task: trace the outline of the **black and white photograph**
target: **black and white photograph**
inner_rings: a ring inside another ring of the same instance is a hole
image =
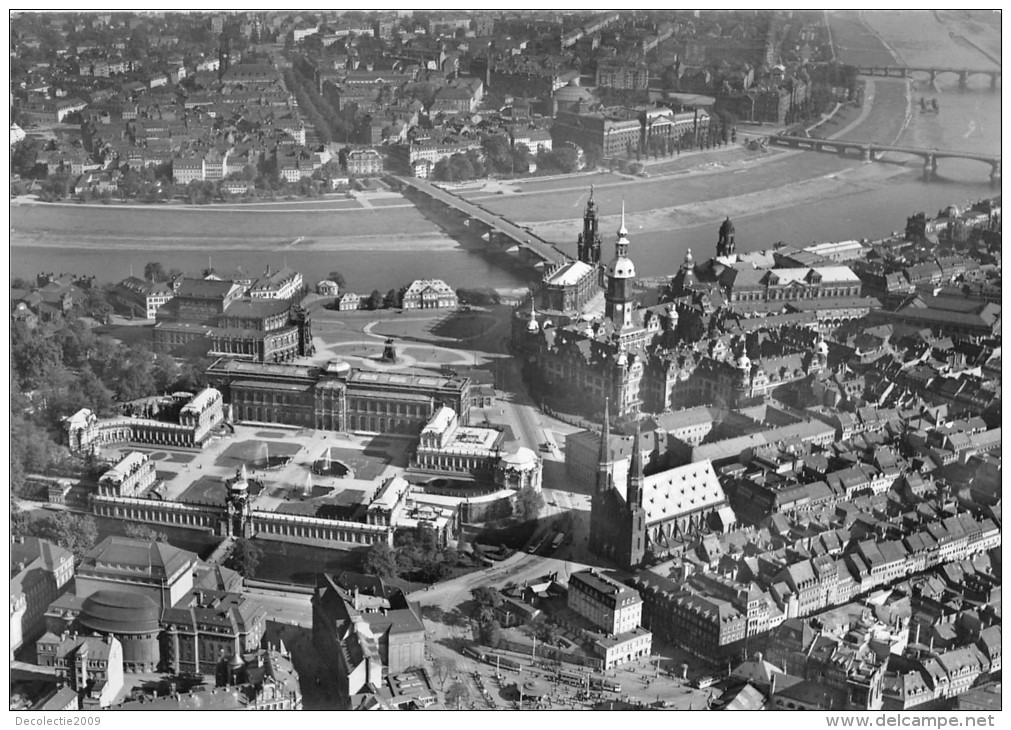
[[[464,727],[468,713],[499,711],[784,711],[786,727],[996,727],[1002,708],[1001,10],[143,9],[130,10],[10,9],[9,403],[10,724],[125,727],[116,712],[189,711],[199,727],[221,726],[213,711],[422,711],[421,728]],[[314,729],[343,720],[305,715]]]

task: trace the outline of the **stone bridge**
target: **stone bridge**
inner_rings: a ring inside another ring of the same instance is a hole
[[[769,144],[813,151],[834,153],[841,156],[858,155],[866,161],[876,161],[881,153],[892,152],[921,157],[924,161],[924,179],[929,181],[935,178],[939,159],[946,158],[977,160],[990,166],[990,184],[998,184],[1001,178],[1001,156],[976,153],[886,145],[859,141],[825,139],[801,136],[781,135],[773,135],[769,137]]]
[[[501,250],[511,250],[515,247],[520,259],[532,267],[543,269],[568,260],[568,256],[552,244],[540,238],[527,229],[519,226],[479,206],[422,179],[400,176],[390,176],[404,192],[423,197],[435,203],[445,211],[462,219],[464,224],[492,246]]]
[[[1001,78],[1001,69],[974,69],[943,67],[928,67],[890,66],[864,66],[858,67],[858,73],[862,75],[893,77],[902,77],[911,76],[914,72],[928,75],[932,85],[940,74],[953,74],[957,76],[959,89],[967,89],[968,79],[975,75],[984,75],[990,77],[990,88],[995,90],[998,82]]]

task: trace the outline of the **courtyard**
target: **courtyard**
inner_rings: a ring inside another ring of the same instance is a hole
[[[233,433],[226,432],[211,439],[202,451],[196,452],[125,446],[110,450],[105,454],[114,461],[132,451],[147,452],[155,462],[159,482],[147,496],[165,500],[209,504],[224,504],[227,483],[244,465],[249,479],[253,508],[259,510],[313,513],[324,504],[352,508],[351,502],[368,501],[381,480],[401,472],[407,465],[413,440],[383,436],[356,436],[324,431],[272,427],[268,432],[260,425],[235,425]],[[312,465],[329,460],[346,465],[348,469],[344,476],[336,476],[337,470],[323,474],[315,473]]]

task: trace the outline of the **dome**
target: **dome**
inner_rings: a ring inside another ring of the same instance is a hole
[[[632,261],[626,257],[618,257],[609,265],[608,272],[608,276],[619,279],[626,279],[635,278],[636,274],[634,265]]]
[[[526,447],[520,447],[515,451],[507,454],[501,458],[501,465],[516,468],[526,468],[535,465],[537,461],[537,455],[530,449]]]
[[[735,227],[731,220],[727,217],[723,223],[721,224],[720,231],[721,234],[726,234],[735,232]]]
[[[944,217],[955,218],[960,215],[960,210],[957,206],[953,205],[949,205],[944,212]]]
[[[531,317],[527,325],[527,331],[530,333],[534,333],[538,332],[539,328],[536,318]]]
[[[349,363],[343,360],[336,359],[329,362],[326,367],[326,371],[328,374],[343,375],[350,373],[351,367]]]
[[[742,370],[750,370],[751,366],[751,362],[747,355],[742,353],[742,354],[737,360],[737,367]]]
[[[827,355],[829,351],[828,345],[820,336],[815,345],[815,350],[817,354],[822,355]]]
[[[569,84],[557,90],[553,95],[555,100],[562,103],[576,103],[580,101],[594,102],[596,99],[593,93],[585,87],[578,86],[573,79]]]
[[[85,599],[82,605],[79,621],[83,627],[102,633],[123,634],[139,634],[159,631],[159,618],[160,612],[158,606],[148,596],[113,590],[100,590]]]

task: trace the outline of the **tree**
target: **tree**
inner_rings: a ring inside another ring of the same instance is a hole
[[[451,684],[445,695],[447,705],[451,704],[455,705],[457,709],[460,709],[460,703],[470,695],[465,685],[461,682],[458,681]]]
[[[381,308],[383,304],[383,295],[377,290],[373,290],[366,303],[366,308],[370,310],[377,310]]]
[[[523,521],[537,519],[545,503],[544,499],[540,492],[535,490],[529,485],[524,487],[516,494],[515,501],[515,512],[518,518]]]
[[[11,357],[13,372],[17,375],[19,387],[25,391],[35,389],[53,369],[62,363],[62,354],[58,343],[43,331],[35,332],[21,321],[12,322],[10,333]]]
[[[397,308],[399,305],[397,290],[391,288],[386,295],[383,301],[383,307],[389,309]]]
[[[33,177],[35,172],[38,154],[41,150],[42,145],[38,139],[31,137],[26,137],[16,144],[11,150],[11,171],[23,177]]]
[[[339,270],[334,270],[329,273],[327,278],[332,281],[336,283],[341,291],[345,290],[347,286],[345,276]]]
[[[366,574],[373,575],[383,578],[395,578],[398,573],[398,555],[391,546],[384,542],[377,542],[372,545],[364,552],[361,565],[361,571]]]
[[[23,537],[29,535],[30,523],[31,521],[28,513],[21,509],[11,496],[10,503],[10,528],[12,537]]]
[[[78,515],[67,512],[59,512],[31,522],[28,527],[30,534],[41,539],[45,539],[55,543],[73,552],[78,561],[96,545],[98,535],[97,528],[94,518],[88,515]]]
[[[169,542],[166,533],[157,531],[148,525],[140,523],[128,523],[124,530],[126,537],[145,541],[156,542]]]
[[[149,281],[156,282],[162,282],[167,280],[167,276],[161,263],[154,261],[146,264],[144,268],[144,278]]]
[[[539,616],[524,627],[524,632],[541,643],[553,646],[556,645],[560,635],[559,627],[542,616]]]
[[[238,538],[225,561],[225,566],[240,573],[244,578],[251,578],[255,576],[256,570],[262,559],[263,554],[261,548],[249,539]]]
[[[500,624],[496,619],[479,625],[478,634],[479,641],[483,644],[493,647],[497,647],[501,641],[502,637],[502,629]]]
[[[445,690],[446,682],[451,675],[457,671],[457,666],[453,659],[446,657],[435,657],[432,661],[433,668],[435,677],[440,681],[440,689]]]

